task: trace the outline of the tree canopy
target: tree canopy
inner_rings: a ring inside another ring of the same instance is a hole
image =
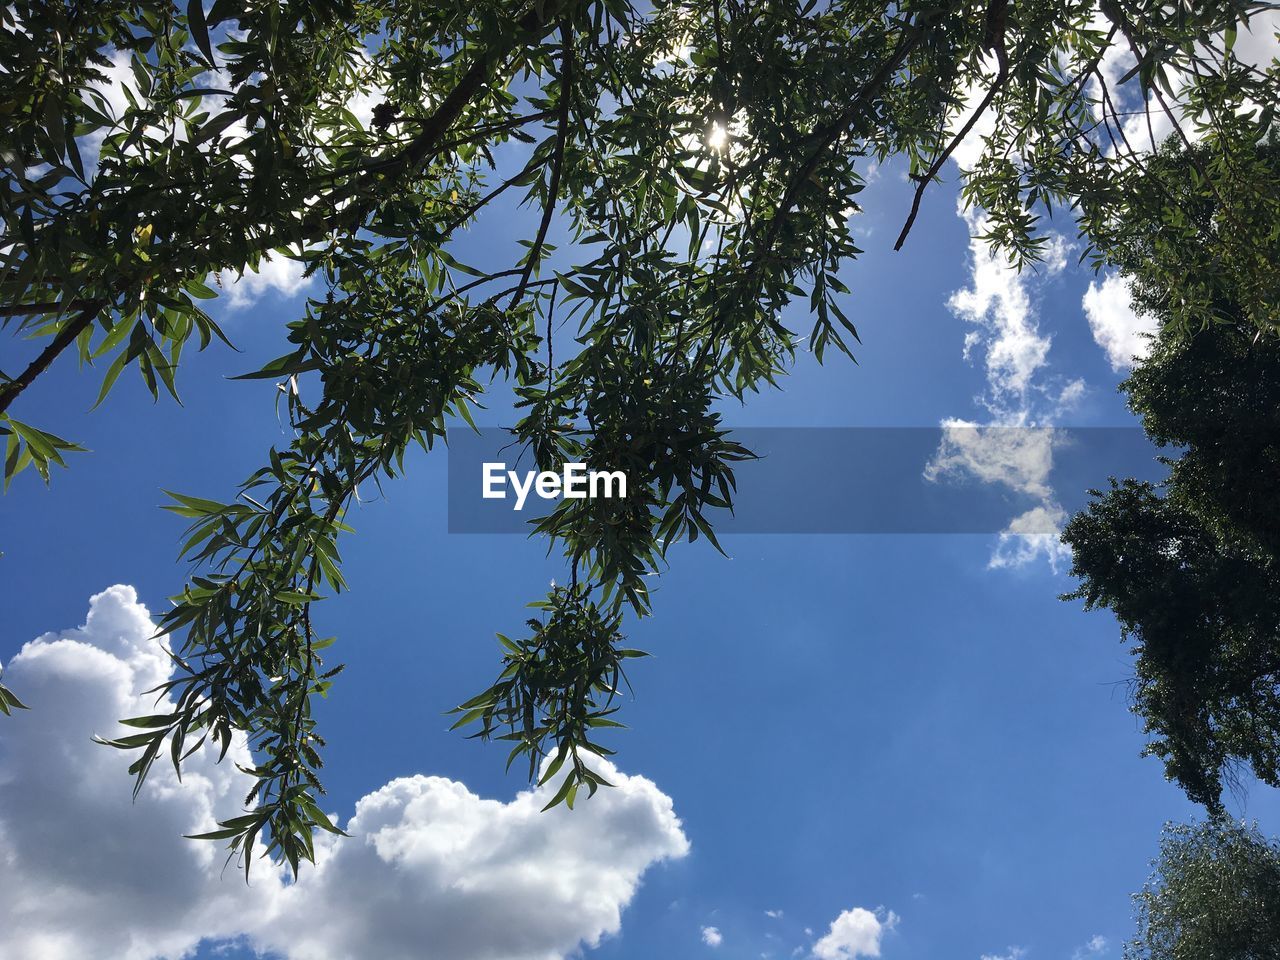
[[[858,331],[842,306],[841,267],[861,253],[848,226],[872,164],[898,159],[916,186],[897,246],[903,246],[928,191],[959,144],[993,121],[963,194],[988,212],[989,238],[1021,265],[1038,257],[1046,214],[1064,210],[1087,236],[1118,242],[1132,198],[1156,196],[1163,221],[1191,223],[1204,197],[1231,197],[1209,239],[1256,330],[1275,329],[1274,263],[1237,253],[1274,249],[1279,197],[1239,162],[1273,125],[1278,69],[1244,63],[1232,53],[1238,29],[1264,2],[1083,2],[798,2],[571,0],[278,0],[15,2],[0,11],[4,71],[0,274],[5,324],[41,344],[29,364],[0,378],[6,480],[30,465],[46,477],[76,445],[41,429],[35,381],[64,352],[103,365],[102,397],[130,366],[154,393],[177,393],[181,351],[225,338],[201,304],[217,296],[209,275],[292,256],[327,286],[288,327],[293,351],[246,375],[278,381],[295,435],[228,499],[175,493],[171,509],[192,521],[183,553],[197,568],[161,624],[177,657],[170,712],[128,720],[139,732],[112,743],[135,752],[138,783],[161,755],[174,765],[208,739],[225,750],[236,732],[247,732],[257,760],[252,808],[212,835],[247,853],[259,836],[294,865],[311,856],[312,829],[331,827],[317,805],[322,744],[310,705],[334,680],[312,604],[343,587],[338,542],[358,487],[398,475],[410,446],[434,447],[496,378],[513,386],[524,413],[514,430],[542,464],[573,459],[627,471],[634,494],[623,501],[564,501],[539,529],[565,552],[569,584],[552,589],[526,637],[503,638],[504,672],[495,687],[462,705],[458,722],[513,741],[513,755],[566,767],[563,801],[602,782],[587,765],[631,656],[620,635],[623,611],[648,612],[648,583],[672,542],[704,536],[733,495],[733,465],[746,454],[723,429],[714,405],[775,383],[799,349],[852,351]],[[506,193],[521,197],[531,213],[516,256],[502,262],[464,263],[456,240]],[[1164,117],[1205,151],[1190,183],[1149,162],[1149,150],[1126,139],[1127,104]],[[807,342],[782,320],[790,304],[809,311]],[[552,330],[568,322],[573,345],[553,356]],[[105,89],[114,77],[125,105],[117,110]],[[362,121],[356,97],[372,98]]]
[[[1136,657],[1134,705],[1153,737],[1149,748],[1192,799],[1220,812],[1223,781],[1242,763],[1265,783],[1280,787],[1280,509],[1275,496],[1275,480],[1280,474],[1280,345],[1274,337],[1259,336],[1239,302],[1233,282],[1205,266],[1199,280],[1208,308],[1205,328],[1189,338],[1167,324],[1148,356],[1121,386],[1149,437],[1178,456],[1165,457],[1171,473],[1164,483],[1114,482],[1066,526],[1063,539],[1073,548],[1073,572],[1081,586],[1068,597],[1083,599],[1087,607],[1107,607],[1116,615]],[[1145,241],[1114,250],[1112,255],[1132,280],[1135,305],[1169,324],[1179,293],[1162,282],[1160,263]],[[1280,171],[1280,148],[1268,143],[1254,151],[1258,167]],[[1159,162],[1190,172],[1195,155],[1169,150]]]
[[[1167,825],[1155,871],[1135,900],[1138,932],[1125,948],[1124,960],[1274,960],[1280,956],[1280,842],[1262,836],[1256,825],[1215,818],[1197,825]]]

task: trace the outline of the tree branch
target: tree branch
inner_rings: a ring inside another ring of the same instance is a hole
[[[994,52],[998,63],[998,71],[989,89],[973,113],[947,146],[918,180],[910,212],[893,248],[896,252],[902,248],[917,217],[925,191],[953,153],[984,114],[1008,78],[1008,59],[1005,44],[1008,0],[991,0],[986,11],[983,44],[984,49]]]
[[[80,313],[66,323],[44,349],[19,376],[0,386],[0,414],[4,413],[13,401],[40,375],[49,367],[59,354],[78,338],[92,323],[109,301],[105,299],[90,300]]]
[[[561,177],[568,131],[573,82],[573,68],[572,34],[568,24],[562,22],[560,30],[563,44],[563,63],[560,81],[559,110],[559,119],[548,189],[548,195],[534,243],[527,256],[524,270],[510,305],[512,309],[520,302],[541,254],[555,209]]]
[[[910,211],[893,249],[897,251],[901,250],[918,215],[924,193],[955,150],[963,141],[988,108],[1006,81],[1008,75],[1007,60],[1002,46],[997,48],[999,68],[991,86],[978,106],[966,122],[926,171],[918,180]]]
[[[517,33],[510,43],[498,49],[485,51],[464,74],[458,83],[432,114],[424,120],[418,133],[402,151],[366,168],[351,183],[330,193],[325,199],[332,205],[352,197],[355,201],[321,221],[323,229],[329,231],[345,226],[358,228],[376,203],[374,187],[383,176],[419,167],[446,146],[445,136],[464,111],[484,88],[496,64],[507,58],[523,34],[545,27],[563,4],[555,4],[548,10],[539,2],[519,20]],[[16,378],[0,386],[0,414],[92,323],[109,300],[89,300],[80,314],[66,324],[33,362]],[[254,250],[260,253],[310,239],[306,237],[283,237],[275,231],[257,239]]]
[[[865,112],[870,101],[886,84],[924,37],[926,28],[917,21],[910,30],[901,34],[892,54],[863,85],[849,106],[836,120],[819,131],[816,138],[819,143],[792,177],[765,234],[763,245],[763,256],[768,255],[800,187],[816,169],[823,155]]]

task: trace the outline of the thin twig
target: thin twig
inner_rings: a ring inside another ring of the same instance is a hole
[[[542,252],[554,213],[560,185],[568,133],[574,69],[572,43],[573,37],[567,22],[562,22],[560,30],[563,46],[563,57],[558,105],[559,118],[545,205],[534,243],[527,256],[523,274],[511,301],[509,309],[513,309],[521,300],[535,267],[541,259]]]
[[[955,150],[961,144],[1004,86],[1008,76],[1008,59],[1005,44],[1005,33],[1007,10],[1007,0],[991,0],[986,13],[986,30],[983,42],[983,48],[994,52],[998,63],[998,71],[990,87],[980,103],[960,130],[922,176],[918,180],[910,212],[893,248],[896,252],[902,248],[917,217],[925,190],[934,179]]]

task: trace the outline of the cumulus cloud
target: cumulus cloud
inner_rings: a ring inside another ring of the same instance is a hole
[[[878,908],[874,911],[859,907],[855,907],[840,914],[831,924],[828,933],[814,944],[812,954],[818,960],[855,960],[862,957],[879,957],[883,935],[895,927],[899,919],[895,913]]]
[[[713,948],[721,946],[723,941],[723,937],[719,929],[713,926],[704,926],[701,930],[701,938],[703,943]]]
[[[216,275],[216,283],[227,292],[229,307],[234,310],[240,310],[251,306],[265,294],[272,292],[287,297],[296,296],[310,287],[314,278],[304,277],[305,265],[300,261],[269,251],[263,258],[256,269],[247,269],[242,273],[228,270],[222,271]]]
[[[1157,331],[1158,324],[1153,317],[1137,314],[1132,305],[1128,283],[1117,273],[1104,277],[1101,283],[1091,281],[1083,299],[1082,304],[1095,341],[1103,348],[1113,369],[1118,372],[1145,358],[1151,347],[1151,339]]]
[[[149,640],[155,628],[131,587],[115,586],[92,598],[85,625],[28,642],[6,667],[6,683],[31,707],[0,723],[0,862],[11,879],[0,902],[0,956],[3,960],[101,958],[148,960],[154,956],[182,956],[204,936],[223,937],[238,933],[237,916],[254,911],[257,898],[272,898],[282,881],[269,871],[258,872],[250,889],[230,871],[230,882],[218,883],[223,858],[218,847],[184,840],[181,835],[215,828],[214,811],[226,816],[247,792],[246,780],[234,767],[251,759],[241,743],[220,766],[201,754],[192,758],[180,787],[171,769],[158,762],[135,804],[122,753],[90,742],[93,734],[109,737],[135,732],[117,725],[117,718],[157,712],[144,692],[167,678],[171,666],[161,646]]]
[[[605,775],[615,786],[573,810],[540,811],[550,798],[546,788],[521,793],[509,803],[479,798],[460,783],[437,777],[417,776],[395,780],[357,802],[355,816],[345,827],[352,839],[327,843],[315,868],[283,893],[277,915],[258,931],[258,940],[296,960],[373,957],[383,960],[422,960],[424,943],[439,960],[478,958],[559,958],[620,931],[622,910],[635,894],[642,874],[654,861],[683,855],[689,847],[669,801],[651,782],[606,768]]]
[[[263,861],[253,870],[251,886],[224,864],[220,847],[181,839],[181,835],[210,828],[246,794],[249,780],[230,761],[217,766],[207,757],[192,757],[181,783],[158,763],[134,804],[121,753],[90,742],[91,734],[118,735],[117,717],[156,712],[154,697],[142,693],[169,675],[169,658],[154,640],[151,618],[131,587],[117,585],[93,597],[84,626],[27,643],[6,669],[6,681],[32,708],[0,724],[0,860],[9,876],[23,878],[0,902],[0,960],[147,960],[185,956],[203,940],[239,939],[258,951],[274,951],[290,960],[342,960],[375,956],[382,960],[555,960],[618,932],[623,911],[650,865],[686,854],[689,845],[669,799],[649,780],[606,769],[615,786],[569,812],[561,807],[542,815],[547,788],[524,791],[508,802],[478,797],[458,781],[420,775],[394,780],[359,800],[344,839],[326,838],[296,885]],[[227,760],[249,762],[242,743]]]
[[[1026,949],[1016,946],[1010,946],[1003,954],[983,954],[979,960],[1023,960],[1026,955]]]

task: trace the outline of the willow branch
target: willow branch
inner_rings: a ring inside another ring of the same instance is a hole
[[[897,251],[901,250],[917,218],[925,191],[954,152],[972,130],[978,121],[983,116],[1006,81],[1008,76],[1007,59],[1002,46],[997,48],[999,68],[992,84],[982,100],[966,122],[926,171],[918,179],[910,211],[893,249]]]
[[[573,68],[572,33],[566,22],[562,23],[563,63],[560,81],[559,107],[559,117],[546,202],[534,243],[527,256],[523,273],[511,302],[512,309],[519,303],[531,278],[533,270],[540,259],[557,201],[564,162],[564,157],[568,134],[573,83]]]
[[[79,313],[65,324],[58,333],[24,371],[11,381],[0,385],[0,414],[4,413],[13,401],[52,364],[58,355],[78,338],[90,326],[101,311],[108,303],[107,299],[90,300]]]

